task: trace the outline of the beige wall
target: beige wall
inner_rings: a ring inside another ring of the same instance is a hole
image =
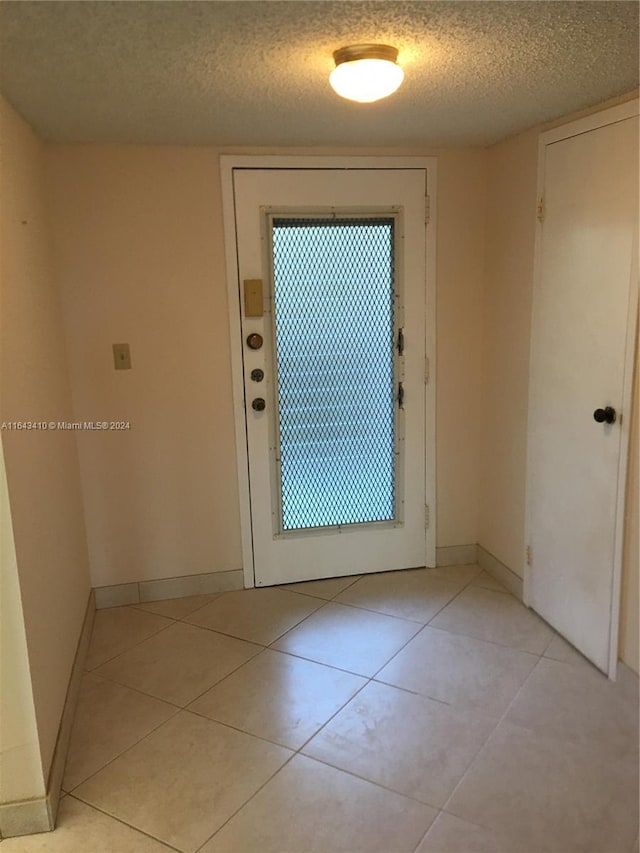
[[[0,804],[36,798],[45,795],[45,786],[36,721],[28,656],[23,612],[18,579],[18,573],[7,487],[3,452],[0,446]]]
[[[25,630],[44,778],[48,776],[67,688],[90,589],[75,435],[60,431],[9,431],[3,431],[3,444]],[[0,100],[0,126],[2,134],[2,206],[0,210],[1,264],[1,341],[0,378],[1,382],[0,421],[63,421],[71,418],[71,398],[67,374],[64,338],[50,254],[50,239],[45,204],[43,146],[20,117],[5,101]]]
[[[475,544],[478,540],[479,469],[481,442],[480,423],[483,410],[481,380],[483,274],[485,261],[485,215],[487,179],[485,150],[464,150],[443,153],[438,161],[437,316],[437,546]]]
[[[205,148],[82,145],[49,147],[48,167],[57,263],[69,349],[75,415],[78,420],[130,420],[129,432],[78,435],[93,585],[98,586],[157,578],[241,568],[239,515],[233,427],[229,343],[218,150]],[[438,277],[438,545],[474,543],[477,538],[477,483],[480,328],[485,177],[483,151],[439,152]],[[132,371],[113,371],[111,343],[125,341],[131,343]]]
[[[639,534],[640,507],[639,498],[639,458],[640,372],[638,340],[636,340],[634,398],[632,413],[629,462],[625,514],[625,534],[623,556],[620,640],[620,656],[636,673],[640,673],[639,624],[640,610],[639,571],[640,567]]]
[[[231,376],[219,177],[215,152],[200,148],[113,146],[57,146],[49,149],[49,170],[57,265],[66,325],[75,416],[80,420],[129,421],[129,431],[78,434],[87,530],[94,586],[241,568],[238,498],[232,412]],[[129,342],[133,369],[115,372],[111,347],[114,342]]]
[[[488,149],[487,207],[486,212],[486,259],[482,322],[484,332],[482,370],[483,413],[479,427],[482,433],[480,460],[479,543],[514,572],[522,576],[524,544],[527,415],[528,407],[529,359],[535,227],[538,129],[511,138]]]

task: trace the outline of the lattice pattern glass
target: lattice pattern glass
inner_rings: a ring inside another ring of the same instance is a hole
[[[276,342],[281,514],[281,531],[394,520],[396,474],[394,370],[394,221],[390,218],[301,219],[274,218],[272,228]]]

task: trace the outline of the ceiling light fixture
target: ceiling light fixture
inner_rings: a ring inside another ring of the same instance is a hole
[[[373,102],[388,96],[395,92],[403,82],[404,72],[397,62],[398,50],[392,46],[377,44],[362,44],[344,47],[333,52],[336,67],[330,74],[330,84],[336,93],[342,97],[363,103]]]

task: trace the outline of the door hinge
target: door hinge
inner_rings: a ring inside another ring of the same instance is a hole
[[[430,506],[427,504],[425,504],[425,529],[429,529],[430,523]]]
[[[404,328],[399,328],[398,332],[397,345],[398,355],[403,357],[405,344],[404,333]]]
[[[537,220],[542,223],[544,220],[545,214],[544,201],[544,197],[540,197],[537,209]]]
[[[424,375],[424,384],[428,384],[430,377],[430,362],[428,356],[425,356]]]
[[[532,548],[529,544],[526,548],[526,565],[530,567],[532,564],[533,555]]]
[[[429,225],[431,217],[430,206],[430,197],[427,193],[425,196],[425,225]]]

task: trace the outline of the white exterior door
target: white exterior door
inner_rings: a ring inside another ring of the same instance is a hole
[[[243,382],[254,581],[257,586],[427,565],[425,353],[426,256],[425,217],[426,170],[409,169],[244,169],[232,169]]]
[[[539,227],[536,287],[534,293],[528,459],[528,539],[531,566],[526,573],[525,595],[528,603],[598,667],[613,674],[617,658],[617,631],[624,483],[626,467],[637,271],[633,259],[637,251],[638,193],[638,125],[627,105],[613,113],[613,123],[587,130],[581,124],[564,139],[562,128],[541,141],[541,167],[544,171],[543,220]]]

